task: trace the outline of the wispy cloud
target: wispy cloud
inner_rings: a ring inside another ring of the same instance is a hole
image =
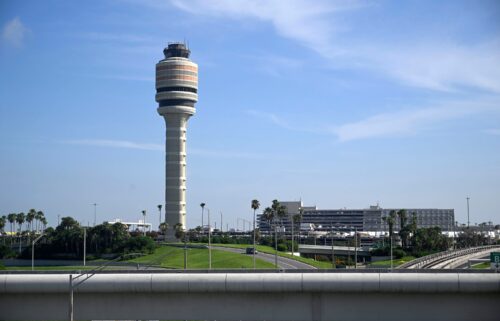
[[[128,141],[116,140],[94,139],[83,139],[79,140],[70,140],[62,141],[62,143],[74,145],[81,145],[102,147],[119,148],[133,149],[146,150],[152,150],[157,151],[164,150],[164,146],[159,144],[147,143],[139,143]]]
[[[303,123],[304,122],[293,124],[291,123],[282,116],[275,114],[276,113],[264,112],[250,109],[245,111],[247,114],[255,117],[270,123],[280,128],[295,131],[312,133],[321,134],[326,134],[329,132],[326,127],[316,126],[310,126]]]
[[[499,39],[491,39],[475,45],[439,40],[416,41],[397,44],[361,38],[362,42],[356,42],[357,37],[352,37],[349,32],[350,26],[345,22],[344,13],[369,7],[366,1],[334,1],[318,0],[314,1],[298,0],[281,1],[277,0],[244,0],[240,1],[228,0],[195,0],[187,2],[179,0],[171,0],[170,3],[180,9],[195,15],[205,15],[230,19],[253,19],[272,24],[278,35],[294,41],[316,52],[329,60],[333,68],[361,68],[373,71],[394,79],[405,85],[425,88],[440,91],[457,91],[465,87],[470,87],[493,92],[500,93],[500,43]],[[154,5],[150,1],[145,4]]]
[[[444,104],[440,104],[433,107],[421,108],[398,112],[375,115],[362,120],[333,127],[331,130],[340,142],[344,142],[363,139],[389,137],[397,137],[411,135],[415,135],[438,123],[442,123],[448,120],[462,118],[473,115],[488,112],[500,112],[500,104],[493,102],[479,102],[471,103],[451,102]]]
[[[459,119],[470,116],[492,112],[496,113],[500,112],[500,102],[493,100],[482,100],[484,101],[466,102],[443,102],[428,106],[411,108],[406,110],[380,114],[371,116],[361,120],[334,126],[324,124],[317,126],[311,126],[303,123],[304,122],[293,125],[284,117],[276,114],[251,110],[246,111],[248,114],[261,119],[277,127],[288,130],[305,132],[317,134],[325,134],[334,135],[338,142],[345,142],[364,139],[399,137],[418,134],[425,130],[429,130],[437,124],[441,124],[453,119]],[[496,129],[490,129],[483,132],[494,135],[500,135],[500,130]]]
[[[24,26],[19,17],[15,17],[15,18],[7,22],[4,26],[2,30],[1,37],[3,41],[9,45],[16,47],[22,47],[24,43],[26,36],[31,32],[28,28]]]
[[[154,151],[165,151],[165,146],[161,144],[149,143],[141,143],[129,141],[119,140],[95,139],[81,139],[79,140],[67,140],[61,141],[61,143],[73,145],[77,145],[101,147],[114,148],[130,149]],[[263,159],[267,157],[261,154],[244,152],[225,150],[202,149],[194,148],[189,148],[188,151],[190,155],[212,158],[246,159]]]

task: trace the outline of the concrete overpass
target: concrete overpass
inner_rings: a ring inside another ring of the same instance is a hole
[[[474,318],[484,320],[498,320],[497,306],[500,301],[500,274],[488,273],[422,273],[406,270],[412,273],[329,273],[325,272],[307,273],[171,273],[95,274],[74,289],[74,320],[286,320],[470,320]],[[69,320],[69,274],[2,274],[0,278],[0,320]]]
[[[353,260],[357,249],[358,261],[365,261],[365,259],[371,257],[370,251],[367,250],[361,247],[334,246],[333,251],[335,256],[340,257],[340,256],[345,257],[350,256]],[[322,255],[331,257],[332,253],[332,246],[320,245],[304,245],[300,244],[298,249],[300,254],[304,256],[314,257],[314,255]]]

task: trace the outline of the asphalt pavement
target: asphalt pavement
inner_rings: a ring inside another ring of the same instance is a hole
[[[316,269],[314,266],[291,259],[278,256],[278,268],[283,269]],[[246,254],[245,249],[232,248],[217,246],[212,246],[213,250],[214,249],[236,253],[243,255],[253,256],[251,254]],[[269,254],[260,252],[258,252],[255,257],[271,263],[275,264],[275,257],[273,254]]]

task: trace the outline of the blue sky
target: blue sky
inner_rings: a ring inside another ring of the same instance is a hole
[[[56,223],[58,215],[69,215],[86,224],[93,221],[93,203],[97,203],[98,221],[116,219],[138,220],[145,208],[149,219],[158,219],[156,204],[162,204],[164,189],[164,120],[156,114],[154,69],[168,41],[189,41],[193,60],[199,64],[199,100],[196,115],[190,119],[188,129],[188,226],[201,224],[200,202],[205,202],[219,225],[220,211],[231,228],[236,226],[238,218],[251,219],[250,201],[256,197],[266,207],[272,199],[297,200],[323,208],[364,208],[377,203],[386,208],[415,207],[454,208],[458,221],[466,222],[466,196],[471,196],[471,222],[500,221],[500,6],[498,1],[270,1],[229,0],[155,1],[151,0],[49,1],[1,1],[0,10],[0,213],[21,212],[33,207],[44,211],[51,225]]]

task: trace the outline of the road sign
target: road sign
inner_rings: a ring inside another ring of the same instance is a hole
[[[491,268],[494,269],[500,269],[500,252],[490,252],[490,260]]]

